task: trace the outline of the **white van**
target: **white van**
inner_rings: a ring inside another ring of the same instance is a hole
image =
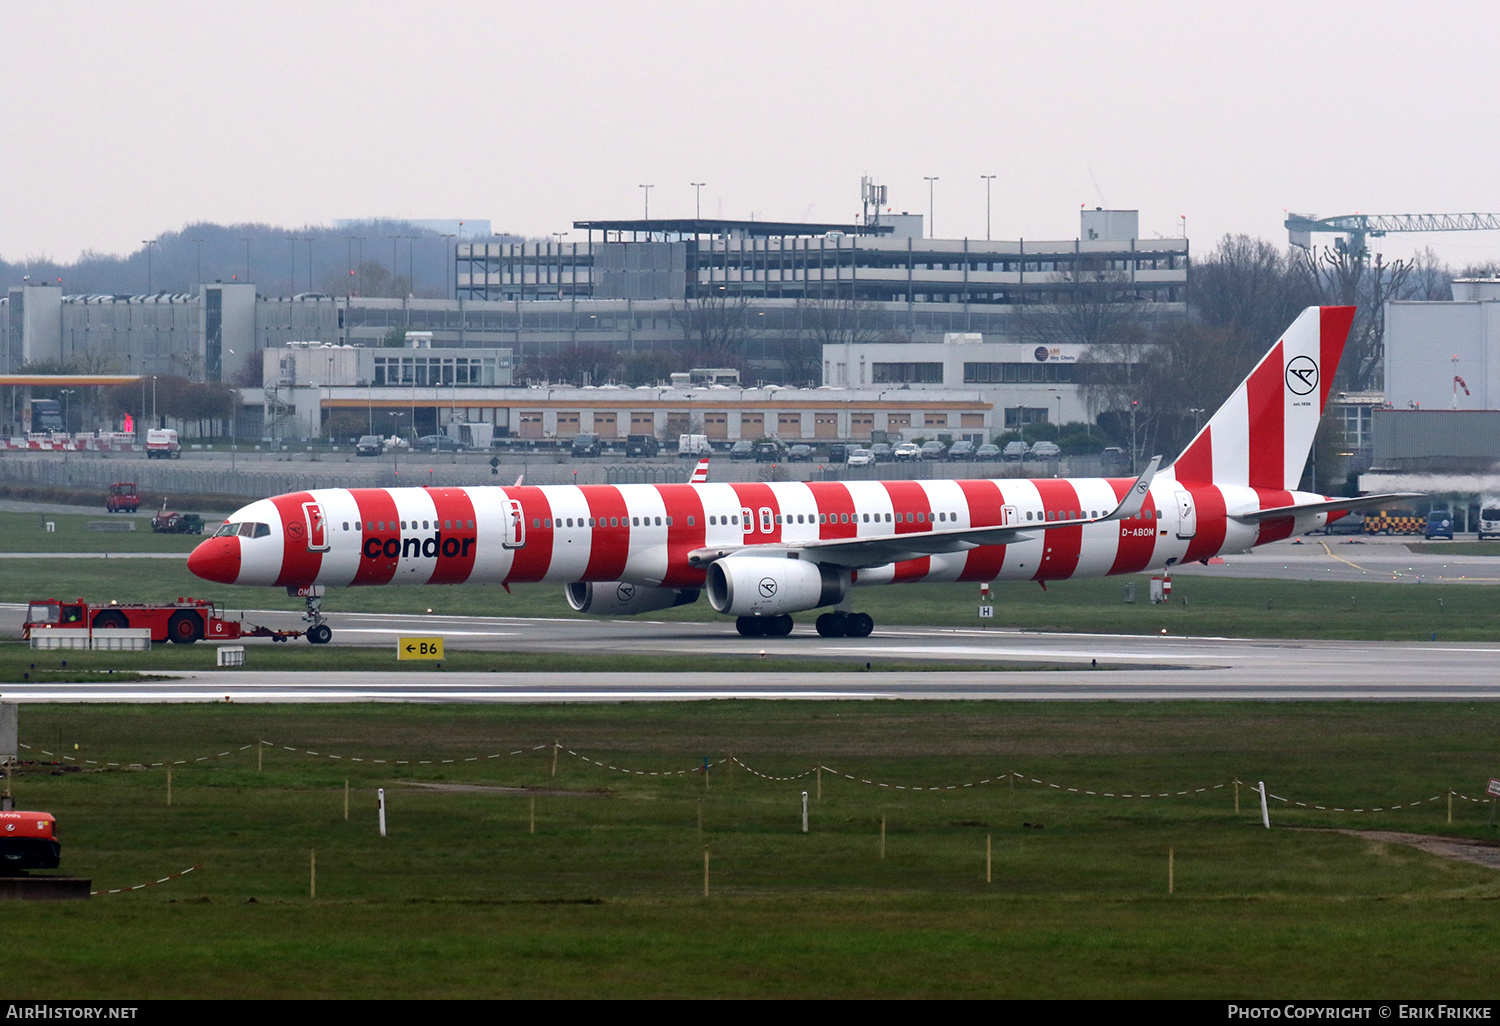
[[[182,454],[177,432],[173,429],[149,429],[147,433],[147,452],[148,458],[167,458],[178,459]]]
[[[699,458],[711,455],[712,449],[706,434],[680,434],[679,439],[678,457],[683,458]]]
[[[1477,535],[1479,540],[1483,540],[1489,537],[1500,537],[1500,495],[1485,494],[1481,497],[1480,510],[1477,525]]]

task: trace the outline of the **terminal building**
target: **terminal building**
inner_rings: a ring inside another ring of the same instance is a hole
[[[574,222],[586,239],[570,243],[495,243],[459,238],[454,247],[456,293],[452,299],[386,299],[306,293],[284,297],[259,296],[251,283],[211,282],[188,294],[66,295],[53,286],[13,286],[0,301],[0,375],[45,362],[137,376],[171,375],[236,384],[269,424],[279,421],[311,432],[317,421],[286,399],[289,389],[321,386],[281,384],[282,351],[301,341],[367,350],[402,349],[409,332],[427,333],[433,352],[453,361],[454,381],[418,386],[481,391],[525,384],[557,388],[556,356],[583,351],[670,354],[685,371],[711,349],[714,363],[733,360],[747,385],[818,386],[867,392],[873,403],[916,402],[907,412],[927,424],[919,400],[894,391],[944,393],[992,432],[1039,421],[1092,419],[1080,398],[1074,367],[1085,346],[1027,346],[1026,310],[1046,307],[1079,283],[1108,281],[1110,294],[1158,319],[1184,315],[1189,251],[1187,239],[1140,239],[1135,211],[1083,210],[1077,239],[990,241],[925,239],[921,216],[900,214],[847,225],[696,219]],[[389,367],[370,355],[353,358],[352,370],[321,384],[324,403],[362,401],[336,391],[359,388],[372,414],[381,388],[411,388],[416,381],[391,383]],[[495,377],[461,382],[458,360],[494,360]],[[848,409],[846,438],[858,439],[881,415]],[[507,402],[505,433],[518,434],[528,412]],[[798,438],[820,437],[815,411],[797,422]],[[318,370],[293,358],[293,381],[315,382]],[[723,409],[726,439],[755,421],[735,420]],[[976,427],[961,416],[944,428]],[[552,433],[554,420],[542,415],[543,432]],[[579,379],[572,386],[613,384]]]

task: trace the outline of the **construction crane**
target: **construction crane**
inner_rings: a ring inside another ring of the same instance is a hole
[[[1352,214],[1319,219],[1314,215],[1289,214],[1285,222],[1291,244],[1306,249],[1311,248],[1311,233],[1318,232],[1344,234],[1344,238],[1335,240],[1335,248],[1361,259],[1367,252],[1366,237],[1382,237],[1391,232],[1428,232],[1500,230],[1500,213],[1410,214],[1378,215]]]

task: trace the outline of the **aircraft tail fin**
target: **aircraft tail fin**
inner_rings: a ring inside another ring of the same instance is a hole
[[[1354,318],[1355,307],[1307,307],[1225,402],[1172,465],[1177,480],[1283,490],[1297,489]]]
[[[699,461],[691,476],[689,483],[694,484],[707,483],[708,479],[709,459],[705,457]]]

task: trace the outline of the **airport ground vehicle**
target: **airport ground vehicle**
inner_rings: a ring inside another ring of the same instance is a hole
[[[1414,499],[1412,492],[1335,498],[1297,489],[1355,312],[1353,307],[1310,307],[1286,330],[1168,469],[1157,456],[1137,478],[707,482],[708,460],[686,484],[325,489],[267,497],[242,507],[188,558],[191,573],[218,583],[298,589],[308,599],[306,618],[322,628],[321,588],[405,584],[556,582],[575,609],[602,616],[632,615],[695,601],[700,593],[745,636],[788,634],[794,613],[825,609],[814,623],[820,636],[864,637],[874,629],[873,618],[853,608],[858,588],[922,581],[1046,581],[1140,573],[1244,550],[1323,527],[1329,513]]]
[[[384,446],[381,437],[377,435],[369,434],[360,437],[356,444],[356,455],[363,457],[368,456],[377,457],[383,454]]]
[[[626,441],[626,457],[643,457],[647,458],[654,457],[658,454],[660,447],[659,443],[655,436],[643,434],[628,435]]]
[[[163,510],[151,518],[151,528],[154,533],[185,534],[202,534],[204,525],[203,517],[196,513],[183,513]]]
[[[1396,534],[1423,534],[1426,519],[1409,510],[1394,509],[1390,510],[1382,509],[1366,514],[1364,521],[1364,533],[1391,535]]]
[[[0,812],[0,874],[15,873],[33,869],[54,869],[60,865],[61,848],[54,816],[48,812],[8,810]]]
[[[603,453],[603,445],[599,435],[594,433],[584,433],[575,436],[572,440],[570,447],[571,456],[575,458],[599,457]]]
[[[140,498],[137,493],[135,483],[131,482],[112,483],[105,501],[106,509],[109,513],[124,512],[136,512],[140,505]]]
[[[1426,515],[1423,531],[1426,540],[1431,540],[1435,538],[1446,538],[1453,541],[1454,536],[1454,522],[1452,512],[1445,508],[1434,508]]]
[[[1500,496],[1487,494],[1481,497],[1479,514],[1477,524],[1477,535],[1479,540],[1483,540],[1489,537],[1500,537]]]
[[[177,432],[173,429],[149,429],[147,433],[147,457],[153,459],[169,458],[174,459],[181,459],[181,446],[179,442]]]
[[[181,597],[174,603],[152,603],[92,605],[82,598],[70,602],[51,599],[30,601],[22,633],[23,640],[42,630],[65,629],[98,631],[122,628],[150,628],[153,642],[169,641],[179,644],[190,644],[205,638],[216,641],[253,637],[266,637],[279,642],[304,635],[302,631],[274,630],[224,618],[213,601]],[[331,629],[324,633],[316,627],[305,632],[311,643],[322,644],[331,638]]]

